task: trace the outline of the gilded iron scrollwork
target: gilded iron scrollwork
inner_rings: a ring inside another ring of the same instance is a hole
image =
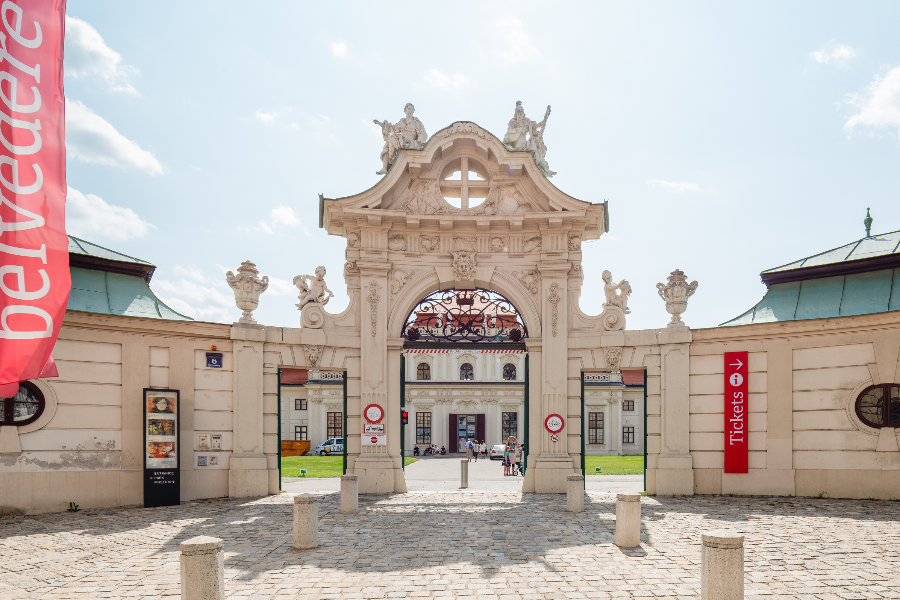
[[[495,291],[479,288],[471,290],[452,290],[433,292],[421,300],[408,316],[401,336],[409,341],[496,342],[519,342],[528,336],[524,322],[514,305]]]

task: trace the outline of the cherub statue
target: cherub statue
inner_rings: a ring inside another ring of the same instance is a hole
[[[315,275],[299,275],[293,278],[293,283],[300,291],[298,298],[301,301],[296,305],[300,310],[306,305],[310,303],[317,304],[324,306],[330,299],[333,295],[333,292],[327,288],[324,278],[326,271],[325,266],[318,266],[315,271]]]
[[[415,106],[411,103],[407,103],[404,109],[406,117],[392,125],[388,120],[383,121],[373,120],[374,123],[382,128],[382,133],[385,143],[380,156],[384,166],[375,174],[386,174],[397,155],[398,150],[402,148],[419,149],[423,147],[428,137],[422,122],[414,116]]]
[[[632,293],[632,289],[627,280],[623,280],[617,284],[612,281],[612,276],[610,270],[605,270],[602,274],[602,278],[604,282],[604,289],[606,300],[602,307],[612,306],[616,306],[622,309],[625,314],[631,313],[627,306],[627,302],[628,296]]]

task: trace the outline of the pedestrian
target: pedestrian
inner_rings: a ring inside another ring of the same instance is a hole
[[[473,445],[472,451],[474,456],[475,462],[477,462],[479,455],[479,444],[477,440],[476,440]]]
[[[482,457],[486,459],[487,457],[487,450],[486,441],[482,440],[480,447],[480,451],[482,455]]]
[[[510,446],[506,445],[504,449],[503,466],[504,464],[504,476],[510,475]]]
[[[471,440],[467,440],[465,445],[467,457],[468,462],[471,462],[473,453],[473,444]]]

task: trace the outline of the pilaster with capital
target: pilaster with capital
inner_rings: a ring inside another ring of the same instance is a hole
[[[542,388],[539,420],[541,424],[549,414],[559,414],[563,416],[568,426],[567,393],[568,318],[567,288],[570,263],[557,263],[537,264],[541,275],[543,351],[541,365]],[[550,434],[541,426],[540,442],[540,456],[568,457],[567,444],[568,427],[563,429],[557,442],[551,441]],[[530,442],[536,450],[535,440]],[[532,411],[536,405],[532,403]]]
[[[660,407],[662,428],[660,432],[660,452],[656,460],[655,489],[647,491],[662,495],[692,495],[694,490],[692,458],[689,447],[689,351],[692,336],[690,329],[685,327],[672,330],[660,330],[659,334],[661,370],[660,375]]]

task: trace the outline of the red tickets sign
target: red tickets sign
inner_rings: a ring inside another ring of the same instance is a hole
[[[63,54],[65,0],[4,0],[0,6],[0,398],[14,394],[19,381],[38,378],[48,360],[63,321],[71,285],[68,261],[68,241],[65,229],[66,177],[65,172]]]
[[[748,352],[725,352],[724,357],[724,384],[725,388],[724,403],[725,438],[724,451],[724,473],[748,473]]]

